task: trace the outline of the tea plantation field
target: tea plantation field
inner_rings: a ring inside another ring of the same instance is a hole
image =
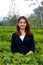
[[[25,55],[18,53],[13,54],[15,55],[12,54],[10,49],[11,43],[11,39],[12,33],[16,31],[16,28],[13,26],[0,26],[0,65],[43,65],[43,28],[37,28],[31,29],[34,35],[35,45],[35,53],[34,53],[30,55]]]

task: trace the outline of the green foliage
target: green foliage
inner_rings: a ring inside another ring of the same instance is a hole
[[[1,22],[0,20],[0,26],[4,25],[3,24],[2,20]]]
[[[16,27],[12,26],[0,26],[0,65],[43,65],[43,28],[35,28],[31,29],[34,35],[35,45],[35,53],[34,53],[30,55],[24,55],[19,53],[15,53],[13,55],[10,48],[11,44],[11,41],[12,33],[16,31]]]
[[[4,20],[0,22],[0,26],[12,26],[16,25],[17,21],[17,19],[18,19],[16,15],[13,16],[5,17],[2,19]]]
[[[28,20],[32,28],[33,27],[41,27],[41,22],[39,18],[34,14],[33,14],[29,16]]]

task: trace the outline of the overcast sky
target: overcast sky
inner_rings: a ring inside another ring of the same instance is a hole
[[[36,2],[36,6],[35,4],[34,7],[32,4],[30,1],[30,0],[25,1],[27,0],[15,0],[16,7],[15,11],[19,10],[20,15],[29,15],[27,14],[31,15],[29,14],[33,13],[33,9],[38,7],[38,4],[37,4],[36,0],[32,1],[35,2]],[[10,9],[9,8],[11,4],[11,0],[0,0],[0,18],[5,16],[9,14],[8,13]],[[39,0],[39,2],[41,1],[43,0]],[[31,7],[30,5],[31,5],[32,5]]]

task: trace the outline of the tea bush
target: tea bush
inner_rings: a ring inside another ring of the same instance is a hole
[[[16,27],[12,26],[0,26],[0,65],[43,65],[43,28],[33,28],[31,29],[33,33],[35,42],[35,53],[34,53],[30,55],[25,55],[18,53],[14,53],[13,55],[10,48],[11,42],[12,33],[16,31]]]

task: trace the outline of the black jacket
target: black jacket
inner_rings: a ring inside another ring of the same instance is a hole
[[[19,36],[15,33],[12,34],[11,43],[11,49],[12,53],[18,52],[21,53],[25,54],[30,51],[30,50],[34,52],[35,50],[35,45],[33,33],[31,36],[26,34],[23,41],[21,40]]]

